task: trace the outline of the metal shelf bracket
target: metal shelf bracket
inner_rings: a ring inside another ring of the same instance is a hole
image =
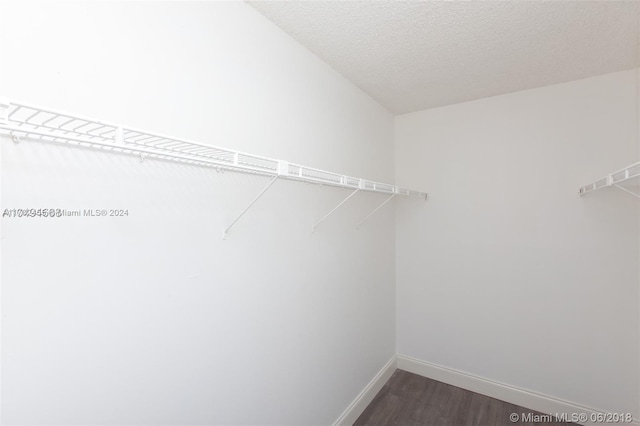
[[[359,189],[360,188],[356,189],[350,194],[341,202],[333,209],[317,222],[313,227],[312,232],[314,232],[320,223],[321,223],[325,220],[331,215],[340,207],[345,203],[352,197],[361,190]]]
[[[124,143],[124,137],[123,128],[119,126],[115,129],[114,136],[114,143],[118,145],[123,145]]]
[[[640,198],[640,194],[630,190],[620,185],[614,184],[615,187],[636,197]]]
[[[251,208],[267,191],[275,182],[280,176],[274,176],[271,180],[265,187],[254,199],[236,218],[223,232],[223,239],[226,239],[227,234],[229,230],[233,227],[246,212],[251,209]]]
[[[397,194],[392,194],[392,195],[385,199],[385,201],[380,204],[372,211],[359,222],[355,228],[360,229],[360,226],[370,217],[374,214],[380,209],[394,198]]]

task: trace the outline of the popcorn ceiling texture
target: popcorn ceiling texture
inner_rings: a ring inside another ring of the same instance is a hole
[[[310,2],[296,1],[292,2],[249,2],[252,6],[394,113],[399,114],[593,76],[638,67],[638,3],[613,1],[515,2],[410,2],[380,1]]]

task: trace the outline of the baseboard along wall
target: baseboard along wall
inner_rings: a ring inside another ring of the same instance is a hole
[[[335,426],[343,426],[352,425],[362,413],[388,380],[396,369],[401,369],[428,378],[527,408],[544,414],[565,415],[564,419],[570,420],[587,426],[603,424],[605,422],[591,421],[604,413],[599,410],[568,401],[538,393],[432,363],[401,355],[396,355],[390,359],[333,424]],[[640,426],[640,420],[636,418],[630,423],[619,423]]]

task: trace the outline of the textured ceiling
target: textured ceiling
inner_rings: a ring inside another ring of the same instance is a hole
[[[443,2],[429,1],[415,2],[393,1],[273,1],[248,3],[394,113],[403,113],[598,75],[636,67],[638,62],[638,3],[634,1],[559,1]]]

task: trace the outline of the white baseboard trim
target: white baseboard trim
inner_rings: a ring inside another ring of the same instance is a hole
[[[602,425],[603,422],[594,422],[590,421],[592,415],[602,414],[602,411],[571,402],[502,383],[446,367],[405,356],[397,355],[397,368],[448,384],[527,408],[546,414],[565,413],[570,417],[573,413],[587,415],[587,421],[580,421],[579,424],[590,425]],[[634,419],[633,423],[623,423],[640,426],[638,419]]]
[[[333,426],[351,426],[368,406],[376,395],[382,388],[392,375],[396,369],[396,356],[394,355],[351,403],[333,424]]]

